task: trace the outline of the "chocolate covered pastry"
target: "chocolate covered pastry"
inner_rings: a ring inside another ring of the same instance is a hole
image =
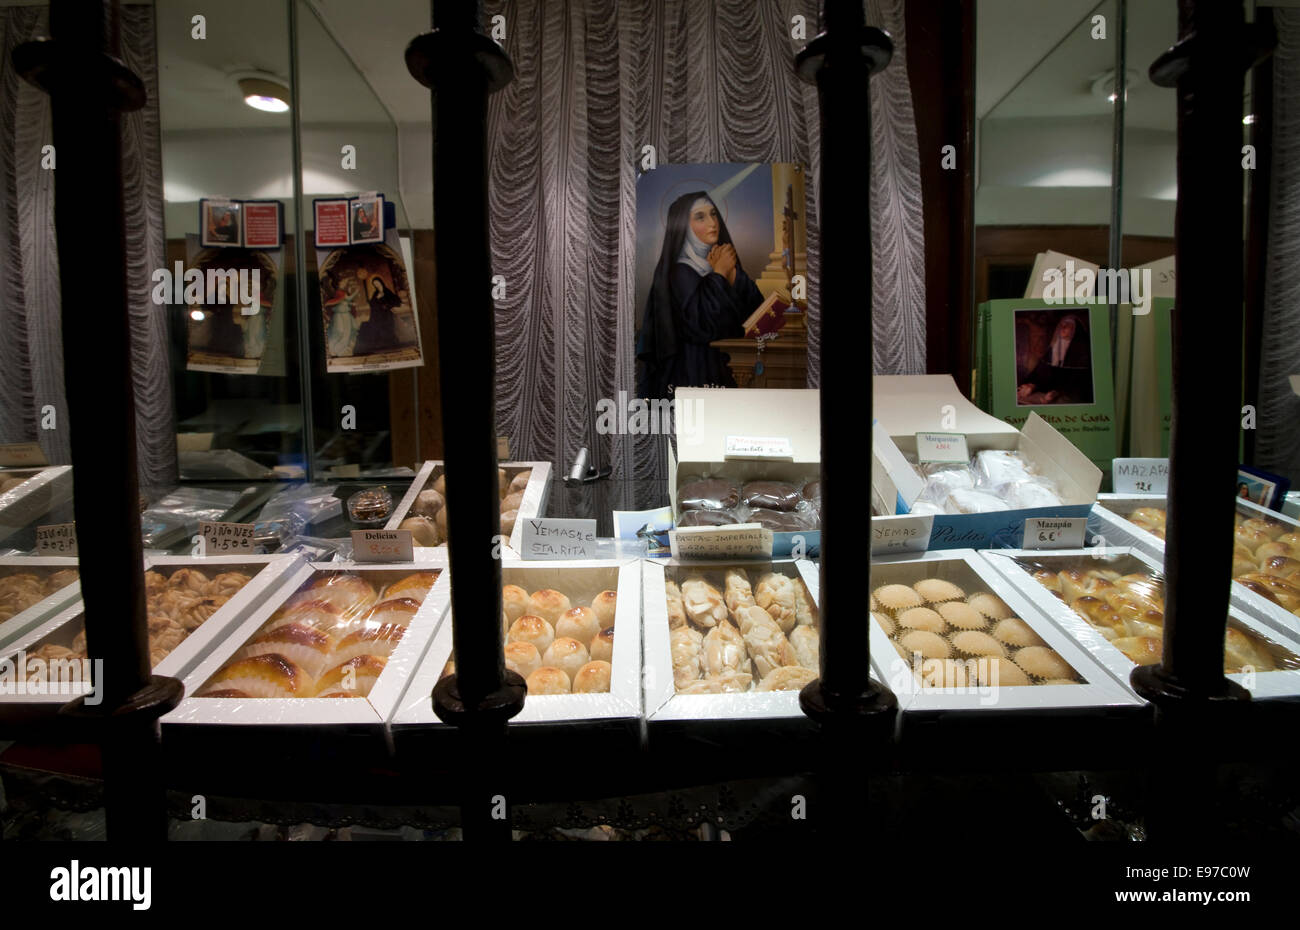
[[[731,510],[685,510],[677,521],[677,527],[706,526],[720,526],[737,524],[742,521]]]
[[[740,503],[740,489],[737,483],[729,479],[721,478],[702,478],[687,483],[679,488],[678,499],[680,507],[685,510],[732,510]]]
[[[795,532],[808,529],[806,522],[797,513],[779,511],[766,508],[754,508],[745,522],[757,523],[776,532]]]
[[[745,505],[755,508],[763,508],[786,512],[793,511],[800,500],[800,489],[795,485],[784,481],[758,480],[746,482],[742,490],[741,499]]]

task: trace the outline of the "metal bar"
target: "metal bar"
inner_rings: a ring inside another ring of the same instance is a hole
[[[298,25],[298,0],[287,0],[289,30],[291,146],[293,199],[297,212],[294,241],[295,271],[294,277],[297,308],[299,385],[303,431],[302,435],[306,481],[315,481],[316,471],[313,408],[311,388],[313,357],[311,346],[312,325],[307,270],[307,243],[305,237],[304,209],[308,207],[304,200],[302,155],[301,88],[300,57],[298,53],[299,30]]]
[[[1123,267],[1122,246],[1122,205],[1124,136],[1127,94],[1126,70],[1127,0],[1118,0],[1118,27],[1115,33],[1116,42],[1114,91],[1116,98],[1114,103],[1111,186],[1111,220],[1109,234],[1109,267],[1114,270]],[[1119,340],[1119,309],[1116,295],[1108,293],[1111,345],[1111,371],[1117,377],[1117,348]],[[1127,448],[1127,437],[1120,437],[1121,448]],[[1121,422],[1127,423],[1127,417],[1122,417]]]

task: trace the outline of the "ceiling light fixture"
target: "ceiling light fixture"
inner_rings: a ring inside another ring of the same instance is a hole
[[[238,86],[246,104],[251,107],[265,112],[278,113],[287,112],[290,108],[289,100],[290,96],[289,88],[272,75],[252,74],[237,77]]]
[[[1244,116],[1242,121],[1244,125],[1251,125],[1255,122],[1256,118],[1254,114],[1248,114]]]

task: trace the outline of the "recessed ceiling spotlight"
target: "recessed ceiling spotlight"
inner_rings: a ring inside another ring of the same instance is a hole
[[[205,318],[204,310],[196,309],[191,311],[190,315],[193,320],[197,322],[202,322]]]
[[[1255,122],[1256,118],[1254,114],[1248,114],[1243,117],[1242,121],[1244,125],[1251,125]]]
[[[260,73],[246,73],[236,76],[238,85],[245,102],[248,106],[265,112],[282,113],[290,109],[290,93],[288,87],[273,75]]]

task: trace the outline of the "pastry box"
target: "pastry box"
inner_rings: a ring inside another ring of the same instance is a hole
[[[818,574],[815,565],[809,560],[772,560],[688,561],[674,560],[650,564],[644,578],[645,706],[652,739],[655,733],[688,725],[756,720],[808,723],[799,705],[799,691],[819,674]]]
[[[958,433],[964,435],[970,456],[989,449],[1016,452],[1036,476],[1052,482],[1060,504],[970,513],[936,513],[922,517],[920,507],[913,513],[921,486],[909,464],[903,472],[896,459],[886,459],[886,465],[903,499],[897,515],[873,518],[873,537],[899,532],[921,520],[932,521],[928,543],[916,546],[917,551],[963,548],[1005,548],[1022,546],[1025,521],[1035,517],[1087,517],[1096,499],[1102,476],[1100,469],[1048,422],[1031,412],[1022,431],[978,409],[958,391],[950,375],[911,375],[903,376],[874,376],[874,411],[877,421],[905,457],[917,455],[916,432]]]
[[[48,523],[72,522],[71,506],[66,507],[66,513],[55,513],[65,504],[70,505],[73,495],[72,466],[52,466],[41,468],[5,470],[0,476],[0,484],[11,483],[15,479],[24,479],[0,495],[0,548],[23,550],[31,550],[35,542],[35,526]]]
[[[64,556],[35,557],[31,556],[0,557],[0,647],[4,647],[48,619],[76,598],[79,593],[77,558]]]
[[[242,731],[260,728],[280,740],[293,727],[335,726],[379,736],[446,611],[448,591],[445,562],[422,561],[402,563],[304,563],[295,569],[273,596],[245,617],[185,679],[186,697],[179,707],[163,718],[164,739],[179,743],[191,737],[207,740],[210,732],[238,741]]]
[[[1233,598],[1266,624],[1292,638],[1300,639],[1300,523],[1276,511],[1269,510],[1245,499],[1237,499],[1233,565]],[[1163,496],[1102,494],[1090,517],[1089,530],[1098,537],[1098,545],[1131,546],[1149,556],[1159,565],[1164,561],[1164,525],[1167,503]]]
[[[154,674],[182,679],[227,634],[231,627],[273,595],[288,573],[303,562],[293,555],[249,555],[200,558],[186,557],[152,557],[145,560],[145,575],[150,643]],[[45,687],[46,694],[33,693],[34,680],[20,692],[0,694],[0,702],[45,705],[51,710],[88,688],[89,670],[84,633],[83,603],[78,599],[1,649],[6,660],[23,653],[28,673],[48,677],[55,667],[49,663],[60,660],[67,669],[79,669],[72,690]],[[32,667],[34,659],[43,664]]]
[[[571,560],[539,562],[505,561],[502,565],[504,617],[507,639],[507,665],[527,678],[530,690],[521,712],[510,720],[510,729],[547,731],[546,725],[566,725],[584,722],[584,732],[602,730],[632,747],[639,733],[641,710],[641,561]],[[391,723],[396,748],[444,737],[452,730],[434,714],[431,695],[437,682],[452,671],[453,639],[451,611],[409,683]]]
[[[1160,561],[1132,547],[1099,547],[1086,549],[1047,551],[1001,551],[984,553],[986,560],[1109,672],[1131,694],[1130,675],[1137,664],[1154,664],[1160,660],[1163,631],[1164,581]],[[1229,678],[1245,686],[1256,699],[1300,696],[1300,642],[1262,622],[1235,591],[1230,599],[1224,668]]]
[[[416,547],[445,546],[446,524],[439,521],[438,514],[445,500],[441,495],[442,461],[430,460],[424,463],[386,524],[385,529],[399,529],[408,518],[425,517],[429,522],[419,527],[411,527]],[[516,514],[512,527],[503,520],[502,530],[509,528],[509,544],[515,553],[519,553],[524,518],[544,516],[550,490],[551,466],[550,462],[501,462],[498,467],[504,473],[502,507],[503,519],[508,511],[506,505],[512,495],[518,494]],[[420,497],[426,491],[438,493]]]
[[[967,549],[928,553],[918,557],[898,556],[872,560],[870,650],[886,684],[895,692],[905,718],[943,715],[950,711],[996,715],[1011,712],[1049,712],[1054,715],[1127,712],[1142,704],[1114,681],[1107,671],[1048,619],[1047,615],[986,563],[975,550]]]
[[[668,448],[669,494],[677,526],[718,526],[757,522],[773,531],[773,556],[790,556],[798,545],[804,554],[815,555],[820,545],[820,426],[818,390],[678,388],[673,406],[676,449]],[[871,511],[871,484],[865,479],[862,484],[861,512],[865,521]],[[703,518],[701,523],[683,522]]]

